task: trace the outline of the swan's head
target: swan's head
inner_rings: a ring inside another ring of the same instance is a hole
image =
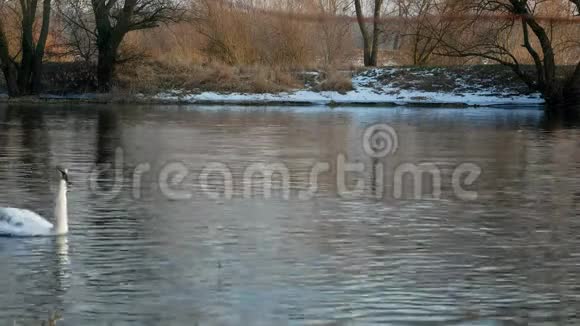
[[[69,180],[68,173],[68,169],[60,167],[56,167],[57,170],[60,174],[61,180],[63,180],[66,182],[67,186],[71,186],[72,185],[70,181]]]

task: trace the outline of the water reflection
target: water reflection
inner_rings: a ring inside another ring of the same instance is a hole
[[[48,312],[65,310],[64,298],[71,283],[71,271],[66,238],[46,238],[20,239],[0,238],[0,255],[6,263],[0,264],[0,273],[4,276],[2,281],[5,295],[2,296],[2,321],[18,320],[24,322],[46,317]],[[19,257],[19,260],[5,260],[9,257]]]
[[[580,223],[577,219],[580,179],[580,131],[573,126],[549,124],[540,110],[377,109],[161,107],[110,107],[46,107],[38,119],[34,108],[0,107],[0,155],[3,159],[0,180],[7,186],[0,203],[43,210],[51,217],[52,198],[43,172],[55,162],[69,162],[77,182],[70,194],[71,235],[63,239],[0,239],[0,260],[11,264],[0,264],[1,305],[0,320],[27,320],[46,315],[49,310],[63,311],[64,325],[141,324],[365,324],[486,325],[550,323],[577,324],[575,313],[580,307],[578,280],[580,261]],[[476,186],[479,201],[459,201],[447,183],[440,200],[394,199],[392,185],[376,182],[381,171],[389,181],[396,165],[407,162],[439,162],[446,177],[458,162],[475,162],[485,171]],[[240,181],[246,166],[257,163],[284,162],[292,173],[291,188],[293,195],[308,186],[310,169],[317,162],[329,162],[332,171],[319,176],[319,192],[310,200],[284,199],[278,194],[267,200],[258,188],[251,199],[243,199]],[[222,162],[230,168],[237,183],[233,200],[212,200],[198,190],[197,175],[210,162]],[[368,125],[387,122],[399,132],[400,149],[396,154],[380,160],[368,157],[361,148],[360,136]],[[359,179],[365,180],[366,190],[360,198],[345,199],[338,196],[336,166],[338,154],[371,167],[383,162],[385,171],[368,170],[348,177],[350,187]],[[191,173],[183,187],[194,192],[191,200],[172,201],[159,192],[158,173],[167,162],[182,162]],[[142,196],[135,199],[131,188],[133,167],[147,162],[152,168],[143,178]],[[90,191],[89,178],[96,164],[99,192]],[[124,176],[119,193],[112,196],[118,174]],[[123,153],[123,165],[115,165],[119,147]],[[8,167],[7,161],[19,163]]]

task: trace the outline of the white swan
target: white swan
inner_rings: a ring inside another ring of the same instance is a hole
[[[54,225],[39,215],[31,211],[17,208],[0,208],[0,236],[14,236],[18,237],[37,236],[51,236],[64,235],[68,233],[67,189],[70,184],[68,178],[68,169],[56,168],[60,173],[60,177],[54,212],[56,221],[56,225]]]

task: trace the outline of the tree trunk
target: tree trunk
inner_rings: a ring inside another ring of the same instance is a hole
[[[98,55],[97,72],[98,91],[102,93],[106,93],[111,91],[117,58],[118,49],[126,33],[129,31],[127,25],[128,23],[125,11],[127,6],[131,4],[134,5],[136,1],[126,2],[123,10],[123,14],[117,23],[117,25],[113,27],[110,20],[109,13],[110,8],[103,1],[99,1],[97,5],[93,7],[96,22]]]
[[[34,58],[31,71],[30,84],[30,93],[33,94],[38,94],[41,92],[42,80],[42,74],[43,56],[41,56],[37,54]]]
[[[527,9],[523,13],[529,16],[525,20],[525,21],[539,41],[543,54],[543,59],[541,63],[543,71],[543,85],[539,85],[548,103],[555,103],[561,101],[562,94],[561,91],[561,87],[558,87],[558,82],[556,79],[556,68],[554,50],[549,36],[545,29],[534,19],[530,17]],[[538,64],[538,55],[534,56],[534,51],[530,52],[528,48],[528,50],[536,62],[536,67]],[[542,83],[541,79],[537,82]],[[525,28],[523,32],[527,32]]]
[[[363,47],[364,65],[367,67],[372,67],[377,66],[378,58],[378,50],[380,31],[380,13],[383,1],[384,0],[375,0],[374,4],[373,21],[373,30],[372,39],[369,33],[364,17],[361,0],[355,0],[355,8],[358,24],[361,31],[363,42]]]
[[[47,39],[48,39],[50,18],[51,14],[51,0],[43,0],[42,24],[38,40],[36,45],[35,52],[32,64],[31,83],[31,93],[38,94],[41,90],[42,72],[42,68],[46,45]]]
[[[580,62],[579,62],[576,67],[575,70],[572,75],[568,82],[569,88],[580,88]]]
[[[577,65],[575,70],[570,78],[566,81],[566,85],[564,86],[563,95],[562,95],[564,102],[576,104],[580,103],[580,61]]]
[[[21,60],[18,71],[18,86],[20,90],[21,95],[29,95],[31,88],[31,81],[32,69],[34,60],[34,56],[32,34],[32,27],[26,22],[27,18],[23,18],[23,26],[22,43],[21,45],[22,49],[22,55]]]
[[[97,39],[98,57],[97,77],[98,81],[98,88],[100,92],[107,92],[111,90],[115,67],[118,62],[117,56],[119,47],[127,33],[132,31],[148,29],[158,27],[160,23],[175,22],[182,20],[183,15],[182,10],[181,1],[165,0],[126,0],[122,1],[112,0],[91,0],[91,4],[94,15]]]
[[[364,66],[367,67],[371,67],[377,65],[373,63],[372,52],[372,47],[370,43],[371,42],[367,40],[362,42],[364,42],[363,57],[364,55]]]
[[[17,77],[18,79],[18,74],[16,66],[11,62],[4,64],[2,64],[2,70],[5,77],[6,84],[9,97],[16,97],[20,96],[20,92],[18,86]]]
[[[361,0],[355,0],[355,8],[357,19],[358,24],[361,32],[363,43],[363,54],[364,66],[369,67],[367,66],[372,66],[372,46],[371,41],[364,17],[362,7]]]
[[[545,74],[542,60],[540,56],[537,52],[533,47],[530,41],[529,37],[528,24],[525,18],[522,18],[522,24],[523,34],[524,46],[533,59],[536,71],[536,80],[538,89],[545,89]]]
[[[1,67],[5,77],[8,89],[9,96],[14,97],[38,93],[40,91],[42,62],[49,30],[51,7],[51,0],[43,0],[43,11],[42,22],[37,43],[35,45],[34,34],[38,0],[21,0],[20,3],[22,12],[21,21],[20,61],[18,64],[11,56],[7,39],[1,24],[0,25],[0,59]]]
[[[18,86],[17,81],[18,75],[17,68],[10,55],[10,52],[8,46],[8,42],[2,25],[0,22],[0,67],[4,75],[7,87],[8,95],[11,97],[18,96],[19,94]]]
[[[116,50],[108,49],[99,49],[97,72],[98,88],[99,92],[106,93],[111,91],[115,68],[116,54]]]
[[[379,38],[381,33],[380,30],[380,16],[382,4],[383,0],[375,0],[375,5],[373,18],[373,32],[372,51],[370,61],[370,66],[377,66],[378,62],[378,57],[379,43],[380,45]]]

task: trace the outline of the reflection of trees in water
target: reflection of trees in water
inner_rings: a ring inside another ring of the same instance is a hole
[[[104,225],[116,222],[117,217],[109,214],[112,202],[116,202],[120,200],[120,194],[116,196],[112,195],[116,190],[116,182],[122,182],[122,180],[116,180],[116,150],[120,145],[121,132],[118,111],[111,109],[98,109],[97,119],[96,138],[94,165],[95,173],[90,178],[96,178],[98,189],[91,189],[90,195],[92,207],[100,218],[93,221],[96,225]]]
[[[8,172],[0,174],[0,180],[4,180],[9,171],[11,169],[10,164],[10,157],[12,155],[9,148],[11,140],[11,133],[13,128],[9,125],[12,119],[12,113],[13,111],[10,106],[0,106],[0,122],[1,126],[0,131],[0,155],[3,159],[0,163],[0,168]]]
[[[283,108],[277,109],[230,109],[192,110],[170,110],[159,112],[145,112],[148,125],[154,132],[146,130],[133,139],[127,139],[128,143],[136,144],[126,149],[127,157],[139,163],[151,163],[152,171],[144,176],[144,184],[155,184],[155,177],[164,164],[175,160],[182,161],[189,168],[193,179],[197,177],[205,165],[211,162],[220,162],[228,164],[237,183],[241,183],[241,175],[246,168],[254,163],[285,163],[292,174],[292,185],[307,189],[311,168],[318,162],[325,162],[336,166],[337,155],[346,147],[353,130],[350,115],[342,112],[323,111],[300,114]],[[324,183],[333,186],[328,192],[335,188],[336,175],[332,173],[325,173],[320,175]],[[236,190],[242,191],[239,187],[236,183]],[[360,142],[356,139],[355,146]]]
[[[17,116],[20,120],[22,133],[22,148],[26,149],[22,154],[21,163],[31,167],[26,171],[29,178],[37,178],[41,180],[47,180],[49,175],[47,174],[51,156],[50,145],[50,136],[45,123],[45,117],[42,109],[36,108],[28,108],[24,107],[17,111]]]
[[[94,162],[92,174],[89,176],[96,180],[97,189],[90,189],[89,196],[92,208],[100,218],[91,221],[97,225],[104,225],[117,223],[120,216],[114,216],[108,213],[110,209],[115,207],[112,203],[122,201],[123,193],[118,193],[123,181],[116,178],[123,173],[122,161],[117,162],[116,152],[118,148],[121,148],[121,137],[122,131],[120,127],[121,124],[118,110],[111,108],[98,108],[95,135]],[[120,171],[116,171],[121,163]]]
[[[19,157],[14,159],[16,163],[31,165],[38,161],[38,156],[45,155],[46,147],[45,145],[48,141],[44,121],[44,116],[42,111],[27,107],[20,106],[8,105],[0,110],[3,124],[5,125],[0,136],[0,141],[4,150],[9,146],[16,147],[16,144],[12,145],[12,138],[19,138],[21,144],[17,147],[27,149],[19,151],[23,154]],[[41,149],[41,152],[36,151]],[[10,155],[15,156],[15,154]]]
[[[139,308],[139,303],[154,284],[161,279],[160,258],[152,249],[148,223],[153,219],[147,210],[141,208],[140,203],[132,199],[130,189],[124,189],[114,196],[110,194],[121,180],[116,180],[118,172],[124,172],[125,176],[132,175],[126,171],[117,171],[116,150],[122,147],[123,130],[119,108],[104,109],[98,108],[95,133],[94,158],[94,165],[98,172],[91,177],[97,177],[98,191],[88,193],[86,221],[91,229],[86,244],[79,253],[78,261],[85,270],[92,271],[83,276],[86,290],[90,295],[94,311],[98,313],[108,313],[109,304],[118,307],[125,305],[127,311]],[[157,317],[159,312],[150,312]],[[143,122],[137,119],[136,123]]]
[[[95,165],[99,170],[99,185],[105,189],[112,186],[112,181],[114,181],[115,173],[115,154],[116,150],[120,145],[120,136],[121,132],[119,128],[119,115],[117,111],[113,109],[99,109],[97,116],[96,142],[95,157]]]
[[[578,106],[575,111],[568,108],[563,108],[563,110],[553,110],[545,113],[542,118],[541,125],[542,128],[549,131],[556,130],[564,128],[576,127],[580,126],[580,106]]]
[[[50,193],[51,172],[50,167],[52,154],[50,149],[51,139],[45,121],[45,115],[42,109],[36,107],[9,105],[2,109],[2,122],[7,125],[2,131],[0,137],[4,160],[2,161],[3,169],[8,170],[7,175],[17,175],[18,181],[18,188],[26,191],[28,198],[43,198]],[[50,206],[48,202],[43,201],[41,207]],[[27,201],[27,205],[32,204]]]

